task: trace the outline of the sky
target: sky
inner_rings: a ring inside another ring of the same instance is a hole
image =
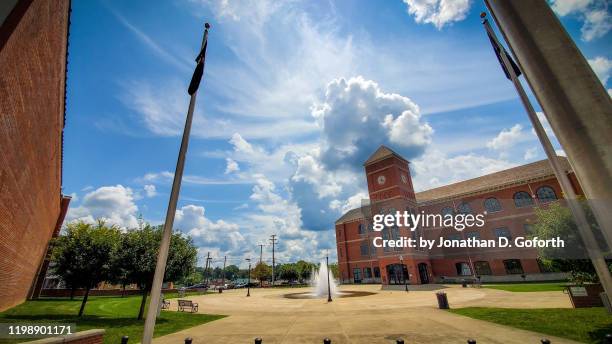
[[[204,21],[211,23],[204,78],[198,93],[193,128],[174,228],[192,237],[199,251],[200,264],[209,251],[216,266],[227,255],[229,264],[244,265],[244,258],[259,256],[259,244],[264,244],[264,260],[271,262],[270,235],[277,234],[276,263],[285,263],[303,259],[317,262],[328,253],[336,261],[334,222],[346,211],[359,205],[368,196],[362,163],[383,143],[409,159],[416,192],[546,158],[510,82],[504,76],[478,18],[484,2],[469,0],[309,1],[294,0],[220,1],[196,0],[128,1],[95,0],[73,2],[69,42],[67,109],[64,146],[63,193],[73,197],[66,222],[103,220],[124,228],[137,228],[141,222],[163,224],[189,98],[187,90],[202,38]],[[610,94],[611,92],[612,22],[606,0],[554,0],[549,3]],[[564,154],[543,115],[539,112],[559,154]]]

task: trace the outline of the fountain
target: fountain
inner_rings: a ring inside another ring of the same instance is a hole
[[[336,297],[338,294],[337,286],[334,278],[333,273],[329,272],[329,279],[328,276],[328,268],[325,260],[322,260],[317,271],[314,268],[311,275],[310,285],[314,288],[313,293],[315,297],[322,298],[328,296],[328,279],[330,284],[330,289],[332,298]]]
[[[318,270],[314,269],[311,274],[310,283],[312,290],[308,292],[293,293],[285,294],[283,296],[290,299],[327,299],[328,295],[328,270],[326,260],[322,260],[319,266]],[[329,290],[331,293],[332,299],[339,298],[373,295],[375,293],[363,291],[340,291],[334,278],[333,273],[330,272],[329,279]]]

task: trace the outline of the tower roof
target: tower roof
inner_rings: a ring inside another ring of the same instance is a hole
[[[408,162],[408,161],[388,147],[384,145],[382,145],[365,161],[364,166],[370,165],[371,164],[389,157],[394,156],[404,161]]]

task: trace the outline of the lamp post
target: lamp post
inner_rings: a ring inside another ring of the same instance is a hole
[[[250,286],[251,268],[251,260],[252,259],[248,258],[245,260],[249,262],[248,273],[247,293],[246,297],[250,297]]]
[[[326,259],[327,277],[328,297],[328,302],[332,302],[331,292],[330,279],[330,275],[329,262],[328,255],[326,255]]]
[[[405,291],[408,292],[408,288],[407,283],[408,281],[406,277],[408,276],[404,276],[404,268],[403,257],[401,254],[399,258],[401,265],[402,270],[402,274],[404,281],[405,287]],[[407,269],[406,270],[407,272]]]

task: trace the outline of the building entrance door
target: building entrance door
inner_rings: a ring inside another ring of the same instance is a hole
[[[389,284],[406,284],[409,278],[407,269],[406,265],[402,264],[391,264],[386,266],[387,273]]]
[[[418,266],[419,275],[421,283],[422,284],[428,284],[429,282],[429,276],[426,263],[419,263]]]

